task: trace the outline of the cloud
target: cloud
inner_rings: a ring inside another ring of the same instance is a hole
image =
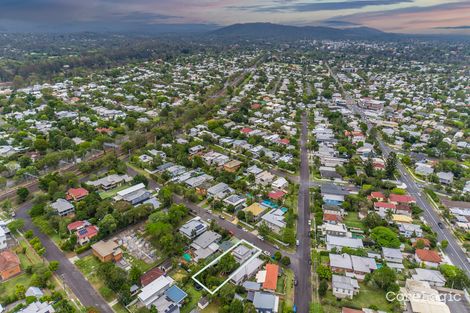
[[[458,26],[447,26],[435,27],[432,28],[436,29],[452,29],[450,30],[454,29],[456,30],[463,29],[470,29],[470,25],[462,25]]]
[[[334,17],[337,20],[358,23],[387,31],[411,33],[434,33],[438,30],[459,30],[463,32],[468,31],[468,28],[459,26],[468,24],[468,18],[470,15],[470,2],[466,1],[462,2],[453,2],[423,7],[415,6],[384,11],[379,11],[363,12],[347,15]]]
[[[322,2],[306,3],[290,3],[293,1],[287,1],[288,4],[280,5],[261,5],[235,6],[232,7],[244,10],[253,10],[257,12],[306,12],[321,11],[342,10],[359,9],[370,6],[375,6],[392,5],[404,3],[411,3],[415,0],[355,0],[351,1]]]

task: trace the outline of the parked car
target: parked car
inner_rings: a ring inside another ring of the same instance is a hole
[[[300,244],[299,240],[297,238],[296,242],[296,246],[299,246]]]
[[[437,223],[440,229],[444,229],[444,226],[442,222],[439,222]]]

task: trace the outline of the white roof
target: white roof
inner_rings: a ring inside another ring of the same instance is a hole
[[[161,276],[155,280],[141,289],[141,291],[138,296],[139,300],[145,303],[150,299],[156,294],[160,292],[161,290],[170,286],[174,281],[171,277],[165,276]]]
[[[125,189],[118,192],[117,191],[117,195],[123,197],[129,194],[139,190],[145,188],[145,185],[142,183],[140,183],[138,184]]]

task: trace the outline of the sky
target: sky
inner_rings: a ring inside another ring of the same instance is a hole
[[[470,0],[0,0],[0,30],[16,31],[59,29],[80,25],[89,28],[120,29],[146,27],[150,25],[173,24],[204,24],[222,26],[238,23],[259,22],[267,22],[299,26],[314,25],[341,27],[367,26],[389,32],[406,33],[445,33],[470,34]]]

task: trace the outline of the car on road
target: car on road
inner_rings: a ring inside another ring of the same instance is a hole
[[[232,231],[228,231],[228,233],[232,236],[234,236],[234,232]]]
[[[160,192],[160,188],[158,187],[157,186],[154,190],[157,192],[155,193],[159,193]]]
[[[299,246],[300,244],[299,240],[297,238],[296,242],[296,246]]]
[[[264,237],[260,235],[257,236],[257,237],[259,240],[264,241]]]
[[[442,222],[438,222],[437,224],[440,229],[444,229],[444,224]]]
[[[296,279],[294,279],[294,286],[297,286],[298,282],[298,280]]]
[[[271,256],[271,253],[268,251],[264,250],[263,253],[264,254],[269,257]]]
[[[219,215],[219,218],[223,220],[226,218],[222,215]]]
[[[308,221],[308,225],[311,226],[312,225],[312,221],[310,218]]]
[[[213,220],[210,218],[206,220],[208,221],[206,222],[210,222],[209,223]]]
[[[281,248],[279,246],[275,244],[274,246],[273,244],[274,248],[276,248],[278,250]]]

